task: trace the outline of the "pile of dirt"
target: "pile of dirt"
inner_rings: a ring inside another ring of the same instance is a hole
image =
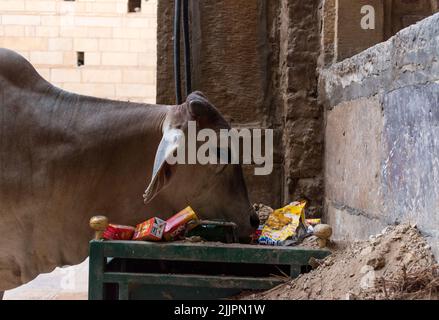
[[[315,269],[269,291],[244,297],[244,299],[359,299],[439,299],[439,268],[435,261],[429,245],[414,226],[404,224],[396,226],[387,227],[382,233],[372,237],[367,241],[358,241],[342,249],[335,249],[332,255],[323,260],[312,261]]]

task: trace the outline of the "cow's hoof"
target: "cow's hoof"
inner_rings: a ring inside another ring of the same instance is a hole
[[[0,300],[2,300],[4,295],[4,291],[0,291]]]

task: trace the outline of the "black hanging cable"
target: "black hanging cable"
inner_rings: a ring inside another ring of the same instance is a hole
[[[189,18],[189,0],[183,0],[183,22],[184,44],[184,48],[185,70],[185,75],[186,93],[186,97],[192,92],[191,77],[191,52],[190,41]]]
[[[181,83],[180,60],[180,35],[181,13],[181,0],[175,0],[175,5],[174,28],[174,75],[175,81],[176,101],[177,106],[182,103],[181,90]]]

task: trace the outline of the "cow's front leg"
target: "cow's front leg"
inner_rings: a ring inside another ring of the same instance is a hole
[[[2,300],[3,299],[4,291],[0,291],[0,300]]]

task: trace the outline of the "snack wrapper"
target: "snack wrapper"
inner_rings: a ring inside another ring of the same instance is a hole
[[[133,240],[138,240],[138,241],[142,240],[151,241],[159,241],[162,239],[164,230],[166,225],[166,222],[160,218],[154,217],[142,223],[137,225],[134,233]]]
[[[315,219],[306,219],[306,223],[309,225],[314,226],[320,224],[321,224],[321,219],[319,218]]]
[[[180,239],[185,232],[191,230],[199,224],[199,220],[196,214],[192,208],[189,206],[175,215],[170,218],[166,221],[166,226],[164,231],[163,238],[167,241],[171,241]]]
[[[135,227],[121,225],[109,224],[103,234],[103,238],[107,240],[131,240],[135,231]]]
[[[300,226],[306,226],[304,209],[306,205],[306,201],[302,201],[300,202],[294,202],[282,208],[275,210],[269,217],[262,230],[261,235],[258,240],[259,244],[274,245],[283,245],[283,242],[288,239],[296,236]]]
[[[260,237],[261,236],[264,225],[262,223],[255,231],[251,236],[252,243],[253,242],[258,242],[258,240]]]

